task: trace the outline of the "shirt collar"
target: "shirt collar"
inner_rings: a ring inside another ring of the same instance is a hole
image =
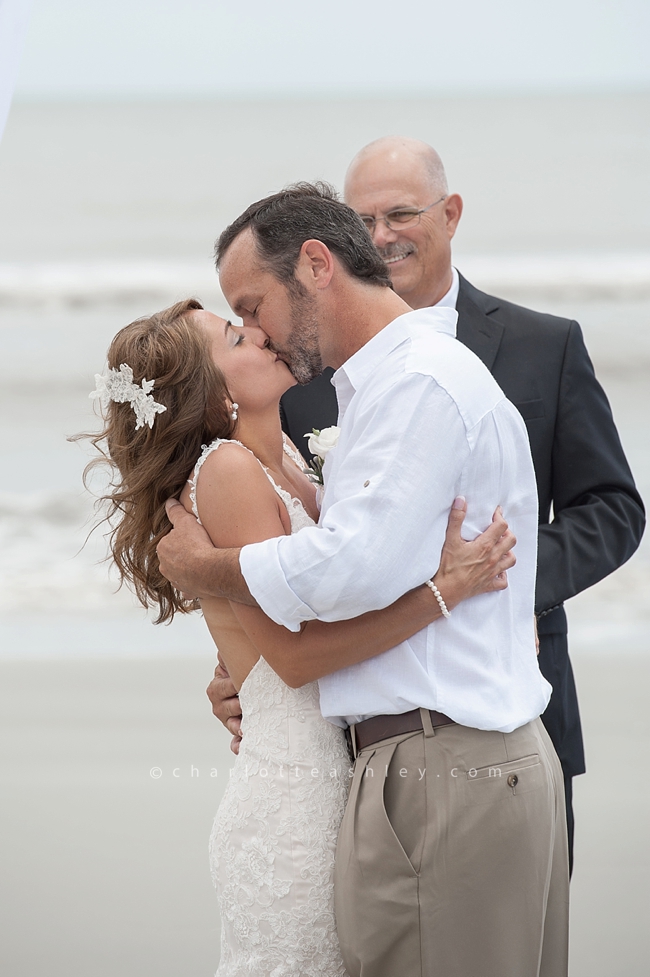
[[[422,327],[456,336],[457,313],[454,307],[443,303],[449,293],[437,305],[429,308],[409,311],[393,320],[342,365],[335,373],[331,381],[336,388],[340,422],[353,395],[374,372],[378,365],[400,345],[409,340],[416,327]]]
[[[457,303],[459,291],[459,275],[456,269],[452,265],[452,285],[446,294],[435,304],[434,308],[443,307],[451,308],[455,309]]]

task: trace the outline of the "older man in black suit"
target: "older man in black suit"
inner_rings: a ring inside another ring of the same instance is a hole
[[[584,752],[575,684],[567,647],[567,623],[563,602],[597,582],[624,563],[638,547],[644,528],[644,509],[625,458],[606,397],[594,374],[578,323],[533,311],[480,292],[452,267],[451,243],[463,210],[459,194],[449,194],[443,165],[437,153],[423,142],[391,136],[367,145],[351,162],[345,181],[345,200],[362,217],[389,268],[396,293],[414,308],[448,304],[459,311],[457,338],[479,356],[522,415],[528,429],[539,494],[539,545],[536,608],[540,641],[540,667],[554,691],[543,720],[560,758],[565,778],[570,859],[573,847],[572,777],[585,771]],[[283,426],[294,442],[304,448],[304,432],[337,424],[337,402],[328,371],[307,386],[291,388],[282,400]],[[227,681],[218,674],[208,690],[216,714],[224,721],[238,711]]]

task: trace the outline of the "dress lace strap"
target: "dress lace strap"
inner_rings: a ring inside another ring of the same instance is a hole
[[[292,503],[298,503],[300,500],[294,500],[288,492],[277,484],[268,470],[251,450],[235,439],[221,439],[217,438],[208,445],[203,445],[201,454],[194,467],[192,477],[188,481],[190,488],[190,499],[193,513],[200,525],[202,525],[198,510],[196,495],[197,485],[199,473],[208,456],[222,444],[227,443],[236,444],[248,451],[258,462],[265,473],[271,484],[286,506],[290,510]],[[304,463],[302,458],[299,454],[288,442],[283,433],[283,448],[285,452],[302,470]]]
[[[306,464],[304,459],[297,448],[288,440],[287,436],[283,432],[283,447],[285,452],[297,466],[301,471],[305,471]]]

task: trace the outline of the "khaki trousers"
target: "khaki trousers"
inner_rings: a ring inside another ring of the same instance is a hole
[[[364,749],[356,759],[350,795],[338,841],[335,874],[335,908],[341,949],[350,977],[566,977],[568,950],[568,861],[562,773],[557,756],[540,719],[508,734],[453,725],[432,729],[428,713],[422,709],[425,731],[397,736]]]

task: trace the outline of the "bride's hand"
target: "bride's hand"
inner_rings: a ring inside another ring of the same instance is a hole
[[[516,539],[504,518],[500,507],[495,511],[491,524],[486,531],[470,542],[461,538],[461,530],[468,506],[464,498],[458,497],[454,502],[449,518],[445,541],[441,555],[439,569],[433,578],[450,610],[463,600],[479,594],[503,590],[508,587],[507,570],[515,565],[516,559],[512,550],[516,543]]]

